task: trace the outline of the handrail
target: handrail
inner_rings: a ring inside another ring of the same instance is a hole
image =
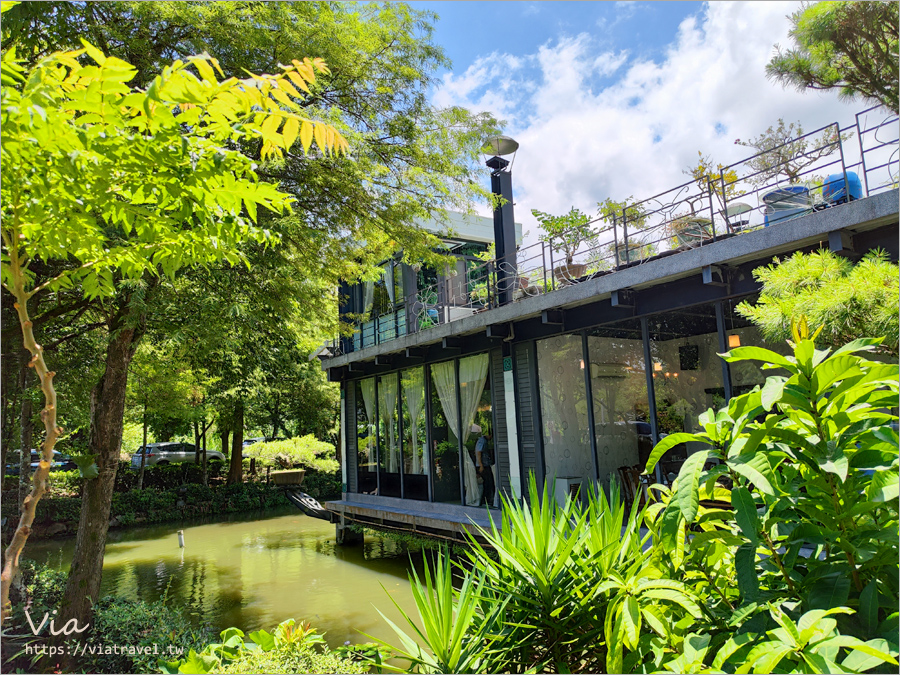
[[[877,106],[856,113],[854,123],[843,129],[835,122],[719,169],[718,175],[692,180],[626,206],[609,219],[601,214],[577,229],[589,227],[592,235],[584,239],[570,259],[558,260],[562,242],[575,228],[517,249],[515,267],[496,258],[467,268],[463,280],[452,275],[403,298],[381,315],[357,323],[357,334],[352,338],[336,339],[332,345],[333,355],[381,343],[499,306],[502,290],[511,290],[514,302],[639,264],[662,254],[676,253],[826,208],[858,198],[851,193],[850,174],[858,171],[863,197],[898,185],[898,115],[882,115],[873,127],[865,115],[883,109]],[[762,161],[793,144],[800,149],[783,161],[758,167]],[[506,273],[507,288],[499,288],[498,268]],[[783,170],[787,164],[799,165],[799,169],[789,173]],[[826,182],[824,172],[839,177]],[[591,227],[602,221],[608,223],[605,227]],[[857,144],[846,143],[856,134]],[[893,137],[885,139],[886,129]]]

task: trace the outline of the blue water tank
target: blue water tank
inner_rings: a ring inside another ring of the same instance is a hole
[[[859,176],[854,172],[846,172],[846,186],[843,173],[834,174],[830,175],[826,178],[822,188],[824,201],[836,204],[847,202],[847,187],[849,184],[849,200],[861,199],[863,195],[861,182]]]
[[[811,212],[808,187],[799,185],[791,185],[775,189],[763,195],[763,200],[766,206],[764,220],[764,226],[768,227],[773,224],[801,216]]]

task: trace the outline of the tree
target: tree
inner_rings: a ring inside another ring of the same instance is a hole
[[[767,342],[778,343],[790,338],[792,322],[805,315],[811,328],[822,327],[818,343],[835,348],[860,337],[872,335],[884,336],[885,340],[877,349],[882,353],[897,358],[899,333],[897,309],[900,298],[897,281],[899,271],[897,263],[891,263],[886,252],[872,251],[856,264],[825,249],[807,254],[798,252],[789,258],[755,270],[752,275],[764,285],[756,304],[744,302],[737,306],[738,313],[752,321],[762,332]]]
[[[249,138],[261,143],[263,157],[282,155],[299,138],[306,153],[314,142],[324,151],[346,151],[347,143],[333,127],[299,115],[298,88],[308,90],[316,72],[328,71],[323,61],[296,61],[279,75],[217,81],[217,62],[206,55],[168,66],[142,92],[126,84],[137,74],[133,66],[86,43],[81,51],[50,55],[25,72],[10,48],[2,56],[2,239],[3,243],[2,284],[12,293],[25,341],[46,401],[41,415],[46,431],[40,464],[18,528],[7,551],[2,576],[2,612],[6,618],[9,587],[47,480],[54,445],[62,430],[57,425],[57,395],[40,346],[35,341],[28,303],[41,289],[79,286],[87,298],[114,294],[117,274],[141,284],[143,275],[173,274],[184,265],[217,261],[240,262],[238,246],[244,240],[273,241],[272,234],[257,224],[257,207],[280,212],[289,210],[290,196],[259,180],[254,163],[233,145]],[[90,444],[99,476],[85,484],[75,557],[62,612],[84,620],[98,594],[112,489],[120,444],[127,369],[142,330],[120,313],[107,354],[106,369],[92,396],[100,415],[92,420]],[[34,287],[33,261],[74,260],[76,264]]]
[[[573,206],[568,213],[561,216],[555,216],[535,209],[531,210],[532,215],[538,220],[540,228],[544,231],[541,240],[550,243],[552,250],[559,252],[564,252],[566,257],[566,265],[572,265],[574,256],[583,242],[587,242],[592,249],[596,245],[597,234],[592,227],[591,218]]]
[[[828,90],[837,89],[841,97],[850,100],[859,97],[874,104],[880,104],[898,114],[898,79],[900,75],[898,52],[898,2],[857,1],[808,3],[788,17],[792,24],[789,34],[795,45],[793,49],[784,50],[776,44],[776,54],[766,66],[766,75],[784,86],[793,86],[802,91],[807,89]]]
[[[755,173],[749,177],[750,182],[761,186],[781,175],[785,176],[790,184],[799,183],[805,170],[837,150],[839,141],[849,137],[849,133],[840,136],[835,126],[828,127],[818,138],[800,138],[805,135],[800,122],[785,124],[783,118],[779,118],[776,125],[772,126],[755,138],[748,141],[735,140],[735,144],[751,148],[759,154],[745,162]]]
[[[696,165],[681,172],[691,177],[700,189],[705,191],[708,184],[722,205],[740,196],[744,193],[738,189],[737,183],[739,178],[734,169],[726,169],[721,163],[715,163],[709,155],[703,155],[702,151],[698,151],[698,161]],[[689,200],[692,214],[696,213],[695,208],[695,200]]]

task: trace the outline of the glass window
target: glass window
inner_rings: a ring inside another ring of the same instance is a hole
[[[754,304],[758,296],[751,296],[747,298],[726,301],[724,309],[726,340],[727,348],[742,346],[760,346],[783,355],[794,355],[786,341],[779,344],[767,342],[757,327],[737,312],[734,308],[744,301]],[[784,370],[761,370],[761,362],[751,361],[743,361],[729,364],[732,387],[732,395],[737,396],[748,392],[758,385],[762,386],[769,375],[788,375]]]
[[[401,371],[401,385],[402,391],[401,404],[403,424],[403,470],[404,498],[428,501],[428,488],[429,458],[427,450],[427,421],[425,405],[425,388],[424,367]]]
[[[459,359],[459,375],[462,428],[461,432],[464,448],[463,456],[464,490],[464,503],[468,506],[480,506],[482,496],[475,456],[475,446],[483,431],[482,427],[475,425],[475,418],[482,401],[489,365],[489,354],[485,353]]]
[[[398,373],[393,373],[378,378],[378,411],[379,469],[380,495],[384,496],[401,497],[400,480],[400,462],[401,458],[398,417]]]
[[[649,317],[650,346],[653,368],[652,372],[657,410],[657,427],[660,435],[678,432],[694,432],[698,430],[698,416],[708,409],[721,407],[726,402],[722,374],[722,361],[718,355],[719,349],[715,304],[709,303]],[[660,468],[666,478],[674,477],[686,456],[702,448],[702,444],[692,442],[676,446],[665,454]]]
[[[620,467],[639,465],[643,469],[653,447],[650,423],[643,346],[640,321],[630,320],[595,329],[588,334],[588,350],[599,480],[604,487],[609,485],[611,475],[619,479],[618,471]]]
[[[375,378],[356,381],[357,454],[358,452],[357,464],[358,492],[366,494],[377,494],[377,474],[376,427],[375,423],[376,409]]]
[[[561,500],[564,494],[572,492],[586,480],[593,480],[595,473],[589,435],[583,352],[581,335],[563,335],[537,341],[537,357],[544,451],[545,471],[547,479],[556,490],[557,498]]]
[[[440,502],[461,503],[461,497],[459,467],[459,442],[456,433],[457,422],[456,387],[455,362],[449,361],[431,365],[431,436],[433,459],[433,501]],[[452,426],[448,420],[449,416],[453,421]]]

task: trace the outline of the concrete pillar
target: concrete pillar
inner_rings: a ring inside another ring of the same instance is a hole
[[[340,546],[359,544],[364,543],[364,532],[352,530],[342,514],[340,521],[336,525],[336,543]]]

